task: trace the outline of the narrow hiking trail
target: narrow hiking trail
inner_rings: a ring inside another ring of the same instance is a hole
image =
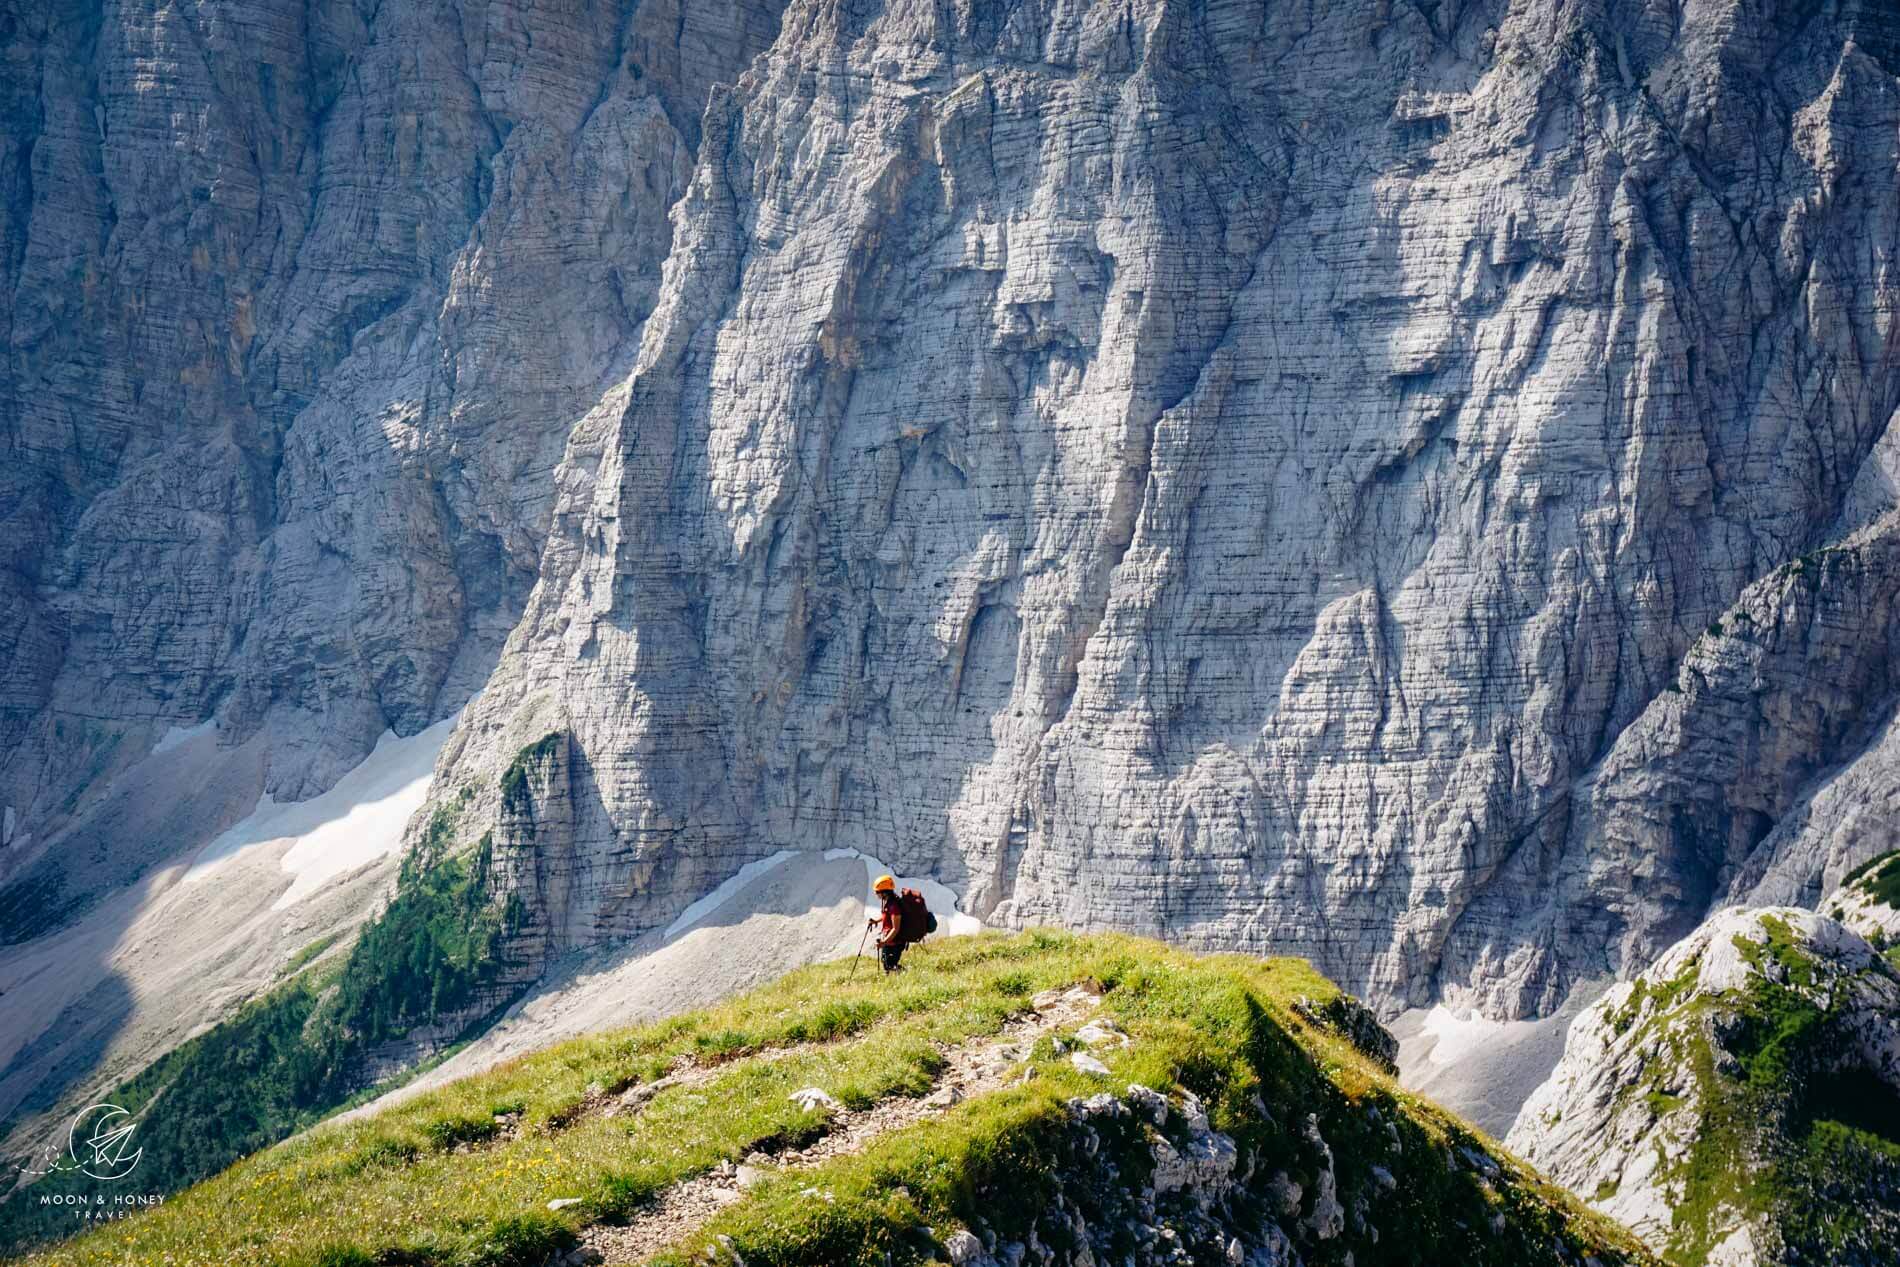
[[[583,1230],[580,1246],[552,1260],[550,1264],[638,1264],[694,1232],[725,1207],[741,1199],[749,1188],[776,1174],[810,1169],[832,1158],[858,1153],[880,1137],[940,1114],[960,1102],[1004,1087],[1028,1071],[1017,1072],[1039,1038],[1056,1030],[1079,1026],[1093,1014],[1102,996],[1098,987],[1084,983],[1035,996],[1025,1013],[1007,1023],[1001,1032],[943,1049],[944,1064],[935,1077],[929,1094],[918,1097],[889,1097],[861,1110],[834,1109],[823,1136],[804,1148],[787,1150],[771,1158],[755,1152],[743,1165],[726,1164],[669,1186],[624,1225],[595,1224]],[[667,1086],[694,1080],[694,1074],[682,1073],[630,1091],[642,1104]]]

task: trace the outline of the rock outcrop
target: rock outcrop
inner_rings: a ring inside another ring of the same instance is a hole
[[[957,1267],[1088,1267],[1109,1261],[1148,1267],[1187,1262],[1227,1263],[1234,1267],[1284,1267],[1378,1256],[1380,1241],[1406,1237],[1416,1212],[1393,1210],[1387,1196],[1397,1184],[1390,1170],[1402,1153],[1396,1130],[1387,1136],[1384,1119],[1374,1115],[1368,1156],[1353,1156],[1350,1165],[1358,1191],[1342,1192],[1339,1164],[1315,1117],[1307,1118],[1300,1139],[1315,1181],[1309,1192],[1280,1169],[1264,1173],[1255,1157],[1245,1156],[1232,1136],[1212,1128],[1204,1107],[1190,1092],[1175,1102],[1145,1087],[1132,1084],[1123,1097],[1107,1093],[1071,1101],[1069,1135],[1051,1167],[1054,1195],[1044,1214],[1020,1241],[964,1229],[944,1239],[944,1256]],[[1467,1233],[1493,1253],[1515,1255],[1515,1261],[1577,1265],[1602,1260],[1525,1218],[1528,1199],[1513,1191],[1509,1219],[1502,1211]],[[1452,1172],[1489,1195],[1513,1184],[1496,1161],[1473,1148],[1443,1154]],[[1357,1253],[1339,1246],[1350,1220]]]
[[[1613,988],[1574,1023],[1557,1071],[1527,1102],[1506,1143],[1594,1206],[1624,1221],[1674,1264],[1851,1264],[1892,1263],[1900,1250],[1900,973],[1859,936],[1831,918],[1795,908],[1729,908],[1717,914],[1640,976]]]
[[[1823,904],[1822,913],[1837,920],[1891,958],[1900,946],[1900,852],[1889,852],[1869,861],[1848,876],[1840,887]]]

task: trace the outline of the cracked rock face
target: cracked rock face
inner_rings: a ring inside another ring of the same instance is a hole
[[[360,5],[341,0],[245,0],[237,5],[113,2],[20,6],[0,20],[0,292],[0,661],[0,802],[6,806],[0,878],[59,892],[63,862],[83,856],[92,876],[71,878],[58,906],[107,880],[121,883],[242,816],[260,792],[295,801],[328,787],[389,729],[406,736],[455,711],[488,675],[540,566],[566,434],[631,362],[673,235],[667,212],[687,182],[708,85],[731,79],[777,32],[772,3],[531,4]],[[133,842],[97,818],[102,789],[168,733],[212,717],[243,778],[227,797],[181,788],[197,831]]]
[[[1322,1134],[1319,1114],[1308,1114],[1295,1132],[1298,1146],[1269,1160],[1211,1124],[1206,1107],[1189,1093],[1176,1101],[1133,1083],[1122,1095],[1106,1092],[1069,1101],[1065,1138],[1046,1164],[1043,1206],[1022,1240],[1008,1240],[982,1221],[943,1239],[943,1254],[957,1267],[1100,1267],[1107,1264],[1227,1263],[1235,1267],[1284,1267],[1385,1259],[1385,1247],[1398,1246],[1396,1261],[1493,1261],[1565,1264],[1629,1262],[1620,1248],[1597,1244],[1597,1258],[1516,1188],[1528,1178],[1515,1167],[1508,1173],[1479,1145],[1451,1149],[1430,1143],[1408,1120],[1405,1145],[1395,1124],[1371,1104],[1327,1117],[1334,1141]],[[1277,1163],[1294,1163],[1310,1186],[1294,1181]],[[1487,1227],[1466,1222],[1473,1210],[1485,1210]],[[1273,1117],[1256,1101],[1260,1120],[1275,1131]],[[1404,1190],[1387,1165],[1407,1173]],[[1431,1173],[1442,1166],[1443,1187]]]
[[[630,375],[570,436],[536,588],[494,674],[447,753],[439,797],[469,797],[459,830],[471,842],[496,821],[496,777],[546,733],[568,735],[574,755],[524,848],[572,877],[532,934],[553,950],[653,926],[746,860],[823,840],[941,876],[992,923],[1127,927],[1205,946],[1300,952],[1383,1007],[1447,996],[1504,1017],[1551,1010],[1577,978],[1641,969],[1731,889],[1785,876],[1813,899],[1868,846],[1839,839],[1826,788],[1891,713],[1895,585],[1893,255],[1900,216],[1900,36],[1887,5],[1445,4],[992,6],[793,4],[779,40],[710,104],[659,292]]]
[[[1506,1144],[1602,1211],[1626,1223],[1671,1262],[1698,1264],[1878,1263],[1900,1254],[1900,1222],[1892,1199],[1900,1174],[1900,972],[1853,931],[1827,916],[1793,908],[1728,908],[1665,953],[1648,971],[1613,988],[1573,1023],[1560,1065],[1524,1106]]]
[[[466,845],[485,836],[529,910],[520,964],[655,928],[744,863],[786,848],[853,847],[950,884],[989,922],[1127,928],[1202,946],[1301,953],[1382,1009],[1444,997],[1503,1016],[1548,1012],[1577,978],[1640,968],[1728,894],[1813,902],[1876,845],[1895,786],[1896,291],[1900,22],[1880,0],[1163,2],[452,3],[430,7],[266,0],[198,7],[129,0],[62,22],[31,12],[6,25],[0,329],[0,552],[1,880],[100,856],[131,875],[168,847],[88,819],[97,791],[171,728],[213,716],[240,772],[192,815],[222,827],[261,789],[287,800],[326,786],[388,727],[410,734],[483,688],[445,752],[434,796]]]

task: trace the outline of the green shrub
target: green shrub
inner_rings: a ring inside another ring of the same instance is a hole
[[[527,772],[531,767],[548,758],[555,752],[562,739],[561,732],[551,732],[534,743],[524,747],[510,763],[500,780],[500,790],[504,809],[513,812],[520,812],[526,808],[528,793],[526,778]]]
[[[498,905],[491,891],[492,839],[485,835],[471,856],[430,860],[422,850],[403,859],[397,895],[379,918],[366,927],[358,939],[340,983],[338,1021],[369,1042],[401,1037],[415,1024],[437,1022],[443,1015],[463,1012],[475,1005],[505,968],[505,937],[520,926],[522,906],[514,894]]]

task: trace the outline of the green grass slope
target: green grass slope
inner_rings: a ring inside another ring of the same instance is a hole
[[[1329,1164],[1349,1215],[1338,1233],[1298,1246],[1307,1264],[1650,1262],[1625,1233],[1570,1201],[1461,1122],[1407,1092],[1342,1036],[1301,1020],[1297,999],[1326,1003],[1339,992],[1301,961],[1190,955],[1147,940],[1040,932],[947,940],[917,949],[892,979],[840,962],[803,969],[712,1010],[565,1043],[413,1099],[367,1120],[324,1125],[249,1157],[142,1214],[100,1226],[25,1259],[33,1265],[218,1265],[497,1267],[543,1263],[593,1224],[629,1221],[669,1185],[727,1162],[808,1142],[826,1131],[826,1118],[788,1098],[799,1087],[822,1086],[849,1110],[929,1091],[948,1047],[1000,1031],[1038,992],[1088,981],[1105,989],[1100,1008],[1134,1038],[1131,1047],[1098,1050],[1110,1076],[1082,1072],[1045,1036],[1027,1060],[1036,1074],[875,1139],[863,1151],[765,1181],[658,1260],[675,1264],[737,1254],[746,1264],[899,1264],[938,1261],[953,1230],[978,1226],[996,1242],[1022,1238],[1040,1226],[1075,1154],[1074,1100],[1137,1084],[1201,1099],[1213,1128],[1233,1138],[1251,1180],[1239,1199],[1267,1218],[1273,1178],[1291,1179],[1312,1206]],[[1128,1117],[1102,1136],[1132,1186],[1142,1182],[1156,1128]],[[698,1076],[658,1092],[636,1112],[602,1113],[622,1090],[690,1067]]]
[[[505,968],[503,936],[519,918],[519,902],[496,898],[491,882],[492,856],[487,840],[463,855],[447,855],[448,817],[440,812],[418,849],[405,859],[391,903],[362,929],[347,950],[319,959],[327,943],[310,945],[286,968],[286,979],[102,1097],[136,1114],[162,1101],[165,1109],[143,1114],[137,1187],[143,1192],[172,1193],[361,1099],[380,1092],[451,1048],[458,1037],[510,1002],[517,992],[498,980]],[[0,1252],[15,1250],[71,1227],[70,1211],[15,1199],[0,1203]],[[94,1193],[101,1185],[74,1171],[44,1179],[35,1192]],[[414,1034],[439,1031],[431,1042],[413,1042]],[[391,1064],[404,1068],[395,1078],[381,1078]]]

